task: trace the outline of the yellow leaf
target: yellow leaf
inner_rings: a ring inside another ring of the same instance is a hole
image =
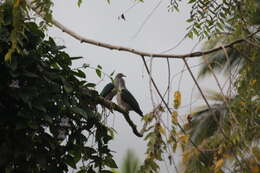
[[[143,120],[146,122],[151,122],[155,116],[153,113],[149,113],[149,114],[144,115]]]
[[[252,165],[251,167],[250,165],[251,172],[254,173],[259,173],[260,171],[259,167],[256,165]]]
[[[4,58],[6,62],[7,61],[11,61],[12,55],[15,51],[17,47],[17,41],[16,40],[12,38],[12,44],[11,49],[10,47],[7,53],[6,53]],[[16,34],[11,34],[13,36]]]
[[[219,159],[215,164],[215,170],[219,170],[223,165],[224,164],[224,160],[223,159]]]
[[[146,159],[154,159],[155,156],[154,155],[151,151],[150,154],[149,152],[146,156]]]
[[[223,157],[226,158],[231,158],[232,156],[228,154],[223,154]]]
[[[171,134],[168,140],[168,143],[172,143],[177,141],[176,140],[174,136],[172,135]]]
[[[187,123],[183,125],[184,130],[189,130],[190,129],[190,125],[191,124]]]
[[[245,102],[241,101],[240,100],[240,105],[244,106],[245,104]]]
[[[7,61],[11,61],[11,59],[13,51],[12,52],[9,48],[9,50],[6,54],[4,58],[6,62]]]
[[[14,3],[13,7],[16,8],[19,6],[20,2],[20,0],[16,0],[15,5]]]
[[[176,130],[174,129],[173,128],[170,132],[171,135],[173,136],[177,136]]]
[[[258,161],[260,161],[260,149],[258,147],[254,146],[252,149],[252,152]]]
[[[182,143],[186,144],[188,142],[189,136],[187,135],[185,136],[180,136],[179,139]]]
[[[174,108],[177,109],[178,109],[181,104],[181,95],[180,91],[176,91],[174,94]]]
[[[182,161],[185,163],[187,163],[191,157],[192,156],[192,152],[190,151],[185,151],[183,154]]]
[[[253,86],[256,82],[256,80],[250,80],[250,85]]]
[[[165,134],[166,133],[164,128],[159,124],[158,127],[158,129],[161,134]]]
[[[174,124],[178,124],[178,119],[177,118],[178,114],[175,110],[174,112],[173,110],[171,118],[171,122]]]

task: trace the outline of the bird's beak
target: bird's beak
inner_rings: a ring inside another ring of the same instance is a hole
[[[122,74],[122,77],[126,77],[126,75]]]

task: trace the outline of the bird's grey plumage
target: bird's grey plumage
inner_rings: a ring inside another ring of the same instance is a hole
[[[127,89],[125,85],[125,82],[123,78],[119,78],[118,83],[118,90],[117,99],[117,103],[121,106],[127,111],[133,110],[141,116],[143,116],[143,114],[138,103],[134,97]]]
[[[115,78],[113,82],[108,83],[103,89],[100,94],[103,97],[108,100],[112,100],[115,95],[117,94],[119,83],[119,79],[125,76],[126,75],[121,74],[123,73],[118,73]]]

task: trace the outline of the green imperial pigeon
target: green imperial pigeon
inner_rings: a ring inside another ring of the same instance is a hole
[[[121,76],[118,81],[118,91],[119,89],[117,96],[117,103],[121,106],[127,111],[133,110],[134,111],[139,114],[139,115],[143,117],[143,113],[140,108],[138,103],[132,94],[127,90],[125,86],[125,82],[123,78],[121,78],[125,76]]]
[[[100,94],[100,96],[104,97],[107,100],[112,100],[115,95],[117,94],[119,83],[119,79],[123,77],[124,77],[126,76],[121,73],[118,73],[115,78],[113,82],[108,83],[103,89]]]

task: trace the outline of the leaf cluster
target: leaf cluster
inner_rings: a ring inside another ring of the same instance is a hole
[[[92,84],[84,80],[85,76],[84,72],[79,69],[72,70],[71,65],[73,60],[79,58],[70,56],[62,50],[65,47],[57,45],[52,38],[46,39],[44,34],[37,24],[29,21],[23,21],[21,34],[22,38],[14,33],[17,28],[14,25],[13,7],[9,1],[0,5],[1,14],[0,19],[0,94],[0,129],[1,137],[0,144],[1,148],[0,153],[0,172],[67,172],[69,168],[77,169],[80,160],[83,165],[78,172],[110,172],[105,170],[106,167],[117,167],[112,157],[111,151],[108,147],[108,143],[112,138],[108,128],[100,120],[102,115],[97,112],[95,99],[98,95],[97,91],[91,88]],[[19,48],[13,49],[14,40],[18,40]],[[12,58],[6,58],[12,48]],[[95,139],[93,145],[91,145],[91,139]],[[37,1],[37,3],[45,3],[45,1]]]

